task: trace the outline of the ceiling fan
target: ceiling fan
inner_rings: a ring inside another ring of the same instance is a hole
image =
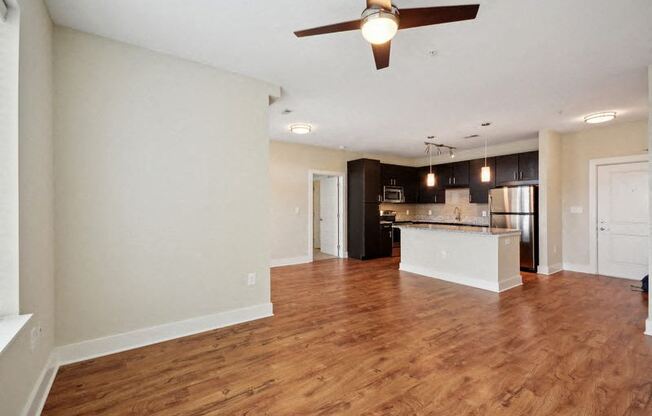
[[[360,29],[364,38],[371,43],[377,70],[389,67],[391,40],[396,34],[398,30],[445,23],[475,19],[479,8],[479,4],[405,9],[400,10],[392,4],[390,0],[366,0],[367,8],[362,12],[361,19],[308,29],[294,32],[297,37],[302,37],[333,33]]]

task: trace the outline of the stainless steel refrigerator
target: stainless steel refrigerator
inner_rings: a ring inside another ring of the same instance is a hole
[[[537,211],[538,201],[537,186],[518,186],[516,187],[503,187],[490,190],[490,219],[492,227],[517,229],[521,231],[520,250],[520,256],[521,270],[536,271],[538,264],[538,215]]]

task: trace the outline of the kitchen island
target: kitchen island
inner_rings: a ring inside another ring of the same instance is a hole
[[[401,257],[400,270],[495,292],[501,292],[521,285],[519,246],[520,230],[484,227],[429,224],[406,224],[395,226],[401,229]]]

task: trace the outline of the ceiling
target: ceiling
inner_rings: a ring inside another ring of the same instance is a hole
[[[270,107],[270,137],[278,140],[408,156],[422,156],[425,136],[434,135],[442,142],[462,148],[481,147],[486,136],[490,144],[534,137],[542,127],[568,131],[584,128],[583,115],[600,110],[618,110],[620,120],[639,120],[647,117],[647,65],[652,63],[652,0],[480,0],[394,0],[397,8],[478,3],[482,4],[476,20],[400,31],[393,42],[390,68],[376,72],[370,48],[358,31],[298,39],[292,31],[358,18],[365,4],[364,0],[236,0],[232,1],[198,0],[46,0],[54,21],[61,25],[211,65],[280,85],[284,95]],[[308,122],[314,126],[313,133],[303,136],[290,135],[288,125],[294,122]],[[494,123],[489,127],[479,127],[485,120]],[[479,138],[463,139],[470,134],[481,134]],[[284,109],[293,111],[283,116]]]

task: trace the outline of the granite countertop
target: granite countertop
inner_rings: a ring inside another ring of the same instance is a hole
[[[519,235],[521,234],[520,230],[515,229],[497,228],[463,225],[433,224],[396,224],[395,226],[402,229],[417,229],[435,231],[451,232],[472,234],[485,235],[504,236]]]

